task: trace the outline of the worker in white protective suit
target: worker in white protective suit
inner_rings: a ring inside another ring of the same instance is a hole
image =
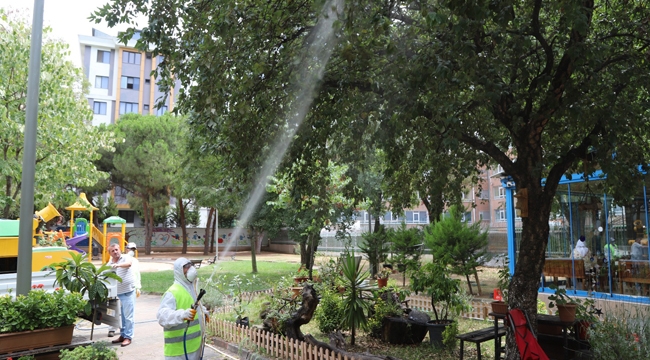
[[[202,358],[204,342],[203,337],[206,323],[209,319],[205,309],[200,303],[195,310],[191,307],[196,303],[197,295],[196,287],[197,270],[187,258],[179,258],[174,263],[174,284],[164,293],[157,315],[158,322],[164,329],[164,354],[166,360],[198,360]]]
[[[573,255],[575,259],[581,259],[588,255],[589,250],[585,242],[585,238],[584,236],[580,236],[579,240],[576,245],[573,251]]]

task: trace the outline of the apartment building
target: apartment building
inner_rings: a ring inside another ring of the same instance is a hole
[[[94,113],[92,121],[92,125],[109,124],[116,123],[121,115],[132,113],[159,116],[173,109],[180,85],[178,81],[170,94],[161,92],[156,80],[151,74],[163,60],[162,56],[158,56],[149,52],[144,52],[135,48],[135,44],[139,37],[139,32],[126,44],[121,43],[117,37],[92,29],[92,35],[78,35],[83,71],[86,78],[90,82],[90,87],[87,99]],[[130,209],[126,197],[126,191],[118,186],[112,192],[119,209],[119,216],[127,220],[129,224],[139,223],[136,212]],[[164,98],[163,106],[157,107],[157,103]]]
[[[93,125],[116,123],[121,115],[129,113],[136,113],[146,115],[161,115],[173,109],[174,101],[177,96],[180,83],[175,86],[172,92],[167,94],[163,93],[156,84],[156,79],[151,77],[151,73],[163,60],[162,56],[140,51],[135,48],[135,43],[139,37],[139,32],[125,45],[115,37],[94,29],[91,36],[83,35],[78,35],[84,75],[90,83],[90,89],[87,97],[94,114]],[[157,102],[166,96],[164,106],[156,107]]]

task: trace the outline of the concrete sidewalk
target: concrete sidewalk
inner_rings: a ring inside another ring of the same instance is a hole
[[[106,341],[115,349],[120,359],[157,360],[164,359],[163,350],[163,330],[156,320],[156,315],[161,297],[158,295],[142,295],[136,299],[135,324],[134,335],[131,345],[121,348],[120,344],[112,344],[109,342],[119,337],[119,330],[116,336],[111,338],[107,337],[108,330],[108,326],[103,324],[95,327],[93,335],[93,341]],[[91,323],[84,320],[78,324],[74,331],[74,342],[89,341],[91,332]],[[218,359],[231,360],[237,358],[220,349],[212,348],[206,346],[203,359],[208,360],[214,360]]]

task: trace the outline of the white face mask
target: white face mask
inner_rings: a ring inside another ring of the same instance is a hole
[[[128,252],[128,256],[129,255],[133,257],[135,256],[135,254],[133,250],[131,250]]]
[[[192,267],[189,268],[186,274],[186,278],[192,283],[193,282],[196,280],[198,274],[196,268],[192,266]]]

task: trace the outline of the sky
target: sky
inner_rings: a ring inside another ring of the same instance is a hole
[[[110,35],[117,35],[118,30],[124,30],[124,27],[110,29],[105,23],[96,24],[88,19],[91,13],[109,1],[110,0],[44,0],[44,4],[43,25],[51,27],[52,31],[50,34],[53,38],[60,39],[69,45],[70,53],[70,60],[78,66],[81,66],[81,61],[78,42],[78,35],[86,35],[91,36],[93,27]],[[33,10],[34,0],[0,0],[0,8],[7,9],[21,9],[25,10],[31,24],[33,17]]]

